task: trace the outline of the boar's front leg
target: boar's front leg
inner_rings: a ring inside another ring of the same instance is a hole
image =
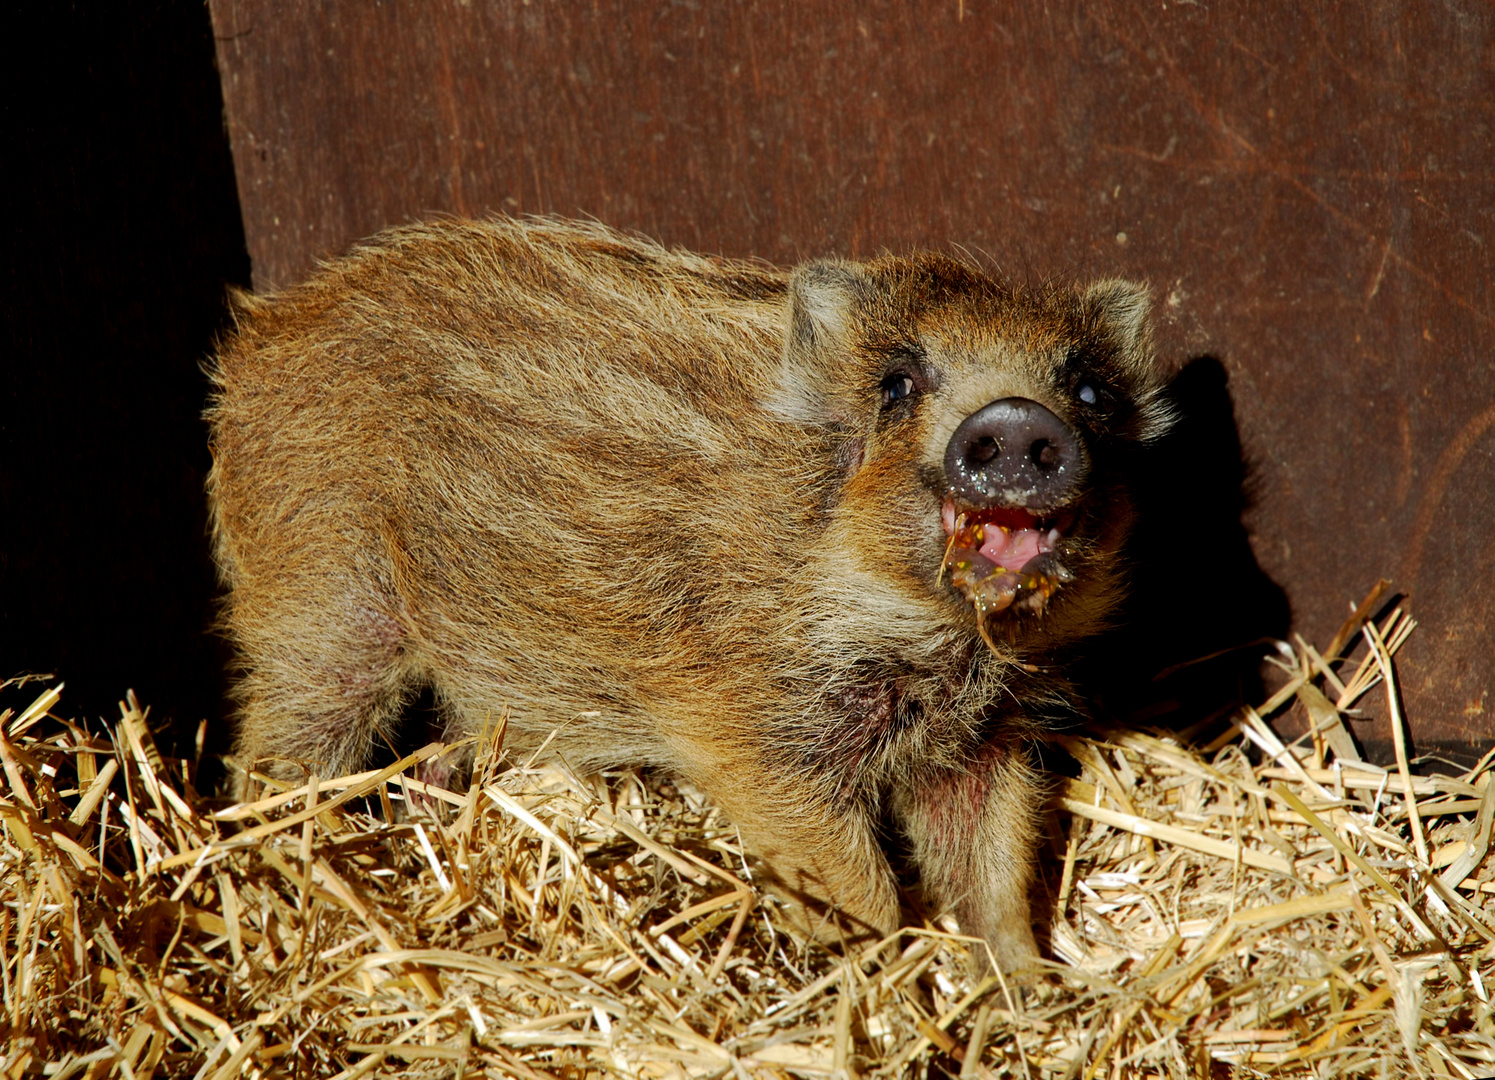
[[[1004,972],[1015,972],[1029,965],[1037,956],[1029,897],[1042,784],[1020,748],[993,741],[983,745],[965,770],[939,769],[918,773],[893,796],[893,811],[910,840],[926,896],[939,909],[954,915],[963,933],[986,940],[992,957]],[[978,948],[975,960],[978,970],[987,968],[987,959]]]
[[[801,777],[797,783],[772,776],[758,762],[732,757],[707,769],[691,771],[690,779],[721,808],[739,831],[748,850],[762,860],[773,890],[793,902],[788,914],[798,931],[831,946],[884,937],[899,926],[899,902],[893,873],[879,843],[874,818],[862,804],[824,798],[808,791]]]

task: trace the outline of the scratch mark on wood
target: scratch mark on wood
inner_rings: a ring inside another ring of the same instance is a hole
[[[1467,422],[1442,451],[1426,486],[1404,560],[1400,579],[1411,592],[1415,587],[1423,558],[1425,544],[1437,518],[1438,511],[1452,477],[1481,436],[1495,424],[1495,404],[1491,404]]]
[[[1385,274],[1386,265],[1391,253],[1391,240],[1389,236],[1384,243],[1381,258],[1365,296],[1367,305],[1378,293]]]

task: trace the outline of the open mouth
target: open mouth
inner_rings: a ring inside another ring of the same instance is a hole
[[[979,630],[985,635],[985,616],[1002,612],[1037,615],[1044,612],[1055,592],[1074,577],[1062,562],[1062,541],[1076,519],[1072,509],[1045,518],[1021,508],[959,509],[947,498],[942,505],[942,522],[949,539],[941,571],[976,608]]]

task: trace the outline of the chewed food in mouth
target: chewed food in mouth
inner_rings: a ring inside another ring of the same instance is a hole
[[[1074,578],[1061,559],[1060,545],[1075,516],[1070,512],[1044,518],[1021,508],[958,509],[948,498],[942,505],[942,521],[948,540],[942,571],[976,609],[980,630],[985,634],[985,616],[1001,612],[1042,614],[1056,590]]]

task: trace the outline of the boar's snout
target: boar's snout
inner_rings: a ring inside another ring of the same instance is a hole
[[[1046,407],[1029,399],[1013,397],[994,401],[967,417],[956,429],[948,444],[943,464],[952,497],[973,508],[1007,507],[1042,512],[1060,507],[1072,500],[1084,478],[1088,464],[1080,439],[1071,427]]]

